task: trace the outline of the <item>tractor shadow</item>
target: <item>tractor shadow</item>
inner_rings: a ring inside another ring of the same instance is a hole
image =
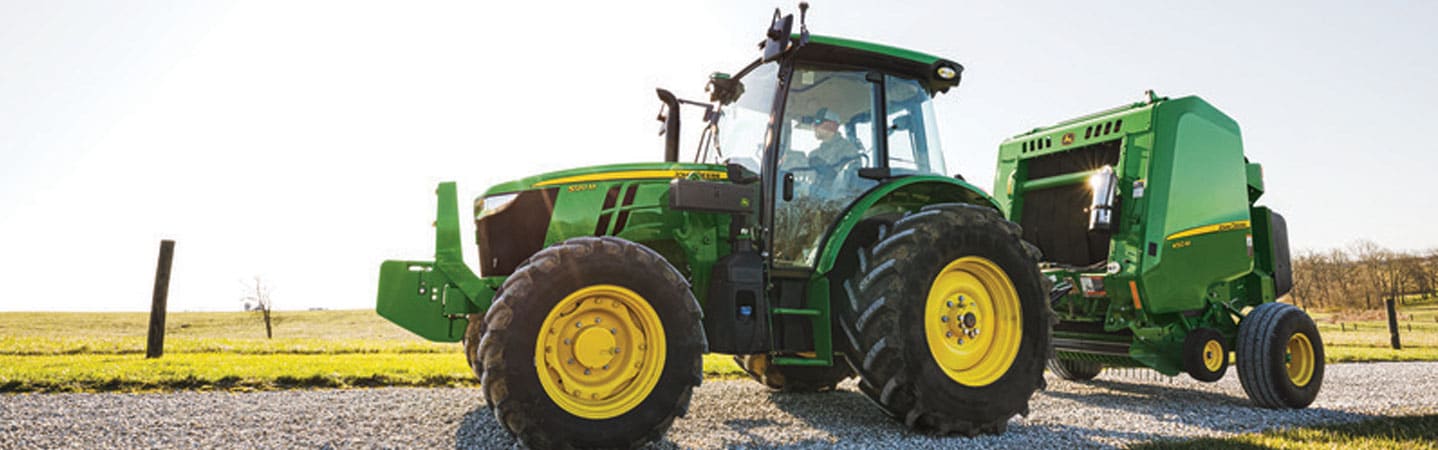
[[[946,435],[918,432],[910,429],[899,420],[886,415],[863,394],[853,389],[852,379],[836,391],[820,393],[797,393],[769,392],[769,398],[776,407],[800,421],[799,428],[812,428],[825,438],[786,442],[781,445],[773,445],[774,437],[760,433],[746,433],[754,439],[739,445],[782,448],[1008,448],[1033,447],[1036,441],[1055,448],[1075,448],[1112,447],[1101,442],[1150,440],[1154,437],[1148,433],[1106,430],[1069,425],[1036,423],[1020,418],[1011,419],[1006,432],[1001,435],[982,435],[971,438],[955,434]],[[747,424],[760,421],[732,421],[725,424],[741,432],[748,424],[763,427],[791,425],[774,423]]]
[[[1353,422],[1373,418],[1377,416],[1314,406],[1296,410],[1260,408],[1243,393],[1234,373],[1217,383],[1200,383],[1181,376],[1172,379],[1154,375],[1125,375],[1107,372],[1092,381],[1068,381],[1049,376],[1047,389],[1036,394],[1031,404],[1030,421],[1044,422],[1046,408],[1063,408],[1075,405],[1092,410],[1097,417],[1126,417],[1130,421],[1140,421],[1161,428],[1143,432],[1147,440],[1171,437],[1164,431],[1176,429],[1202,430],[1220,433],[1241,433],[1258,432],[1279,427],[1317,423]],[[1118,421],[1095,421],[1090,424],[1107,434]]]
[[[505,430],[496,418],[493,410],[489,407],[481,405],[466,413],[455,432],[455,450],[514,449],[518,450],[527,449],[519,440]],[[676,449],[681,447],[666,438],[642,448],[649,449]]]

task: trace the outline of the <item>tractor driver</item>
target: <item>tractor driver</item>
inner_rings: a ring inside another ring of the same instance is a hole
[[[821,108],[815,116],[816,123],[813,130],[815,138],[820,141],[820,145],[808,154],[812,166],[828,166],[830,170],[839,170],[839,166],[859,157],[860,151],[853,143],[839,135],[838,131],[840,118],[838,114],[826,108]]]

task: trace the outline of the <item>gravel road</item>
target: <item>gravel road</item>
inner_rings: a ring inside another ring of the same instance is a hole
[[[776,447],[923,448],[1112,447],[1151,439],[1225,435],[1286,426],[1356,421],[1377,416],[1438,412],[1438,363],[1330,364],[1321,394],[1309,409],[1294,411],[1263,410],[1249,405],[1233,372],[1217,384],[1202,384],[1181,376],[1170,379],[1136,371],[1109,371],[1093,382],[1073,383],[1050,377],[1048,390],[1035,396],[1030,417],[1013,419],[1006,435],[975,438],[929,436],[913,433],[881,415],[848,381],[836,392],[817,394],[775,394],[748,380],[710,381],[697,390],[688,417],[677,422],[660,448]],[[478,389],[382,389],[294,391],[249,393],[87,394],[33,394],[0,396],[0,449],[71,448],[509,448],[518,446],[495,421],[491,411],[483,406]]]

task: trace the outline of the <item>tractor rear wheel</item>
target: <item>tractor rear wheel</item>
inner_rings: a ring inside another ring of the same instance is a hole
[[[849,279],[834,301],[840,325],[854,351],[850,362],[861,378],[860,389],[885,412],[917,430],[970,435],[1004,432],[1011,416],[1028,413],[1028,402],[1034,391],[1043,387],[1044,360],[1051,344],[1051,315],[1037,265],[1038,250],[1021,242],[1019,226],[1002,218],[994,209],[965,204],[939,204],[899,218],[891,227],[881,226],[875,245],[859,250],[857,276]]]
[[[754,355],[735,355],[734,360],[751,378],[772,389],[791,392],[820,392],[833,390],[838,383],[854,375],[852,368],[842,355],[834,354],[834,365],[829,367],[789,366],[772,365],[770,354],[756,354]]]
[[[662,438],[677,417],[686,414],[693,388],[702,382],[702,354],[707,350],[700,309],[683,277],[657,253],[639,244],[618,238],[574,238],[540,251],[524,263],[502,285],[491,309],[485,315],[485,330],[478,350],[482,360],[482,388],[500,424],[531,448],[634,448]]]
[[[1049,370],[1062,379],[1072,381],[1085,381],[1093,379],[1102,372],[1103,368],[1102,363],[1092,361],[1061,359],[1057,357],[1053,357],[1048,360],[1047,366]]]
[[[1278,303],[1265,303],[1253,309],[1240,321],[1236,354],[1238,371],[1242,387],[1248,396],[1260,406],[1270,408],[1304,408],[1314,400],[1320,388],[1324,372],[1324,348],[1315,324],[1307,314],[1293,305]]]

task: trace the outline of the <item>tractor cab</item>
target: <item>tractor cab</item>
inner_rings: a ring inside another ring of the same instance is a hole
[[[958,84],[959,64],[879,45],[820,36],[795,35],[794,39],[804,42],[780,60],[755,62],[730,83],[738,83],[742,95],[721,105],[701,155],[712,155],[722,162],[738,164],[761,176],[770,209],[763,216],[772,226],[773,260],[775,267],[812,268],[827,227],[858,197],[890,178],[916,174],[943,175],[946,171],[937,134],[932,97]]]

